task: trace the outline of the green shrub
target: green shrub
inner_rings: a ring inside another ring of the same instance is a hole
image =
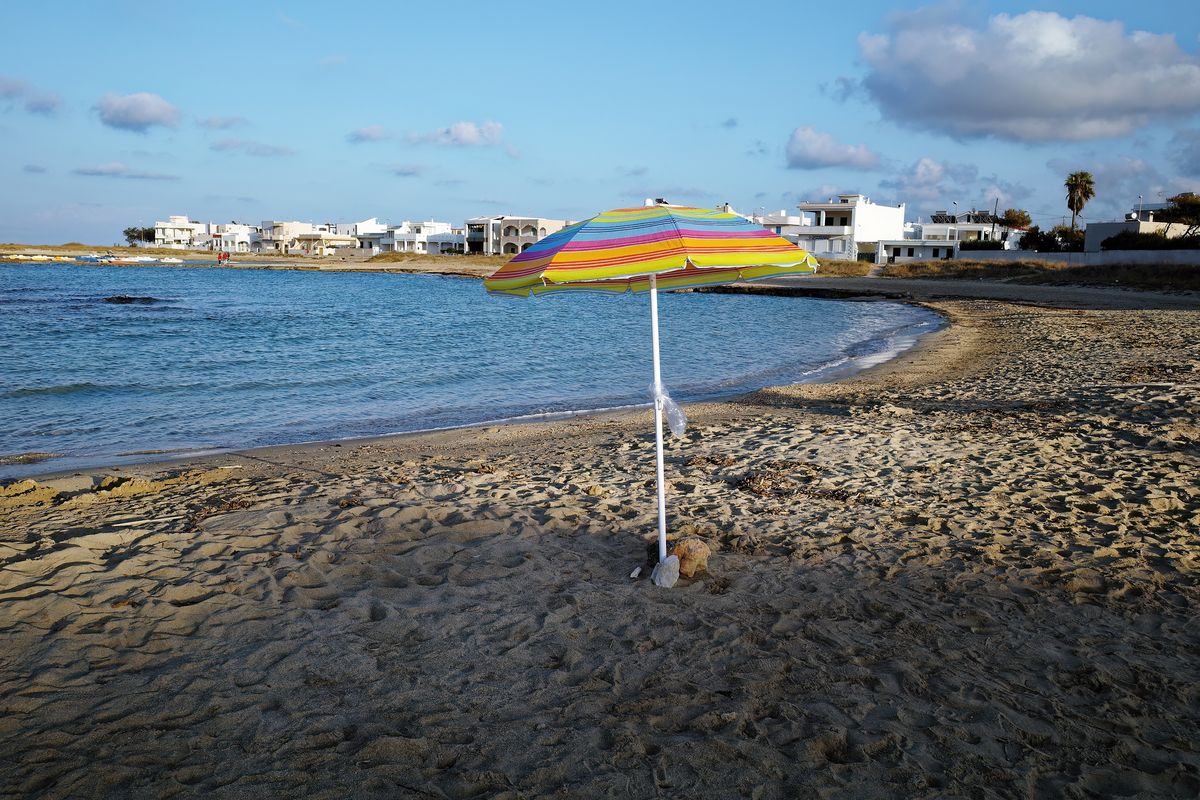
[[[1161,250],[1200,249],[1200,236],[1187,236],[1170,238],[1160,233],[1142,233],[1131,231],[1123,231],[1102,241],[1101,250]]]

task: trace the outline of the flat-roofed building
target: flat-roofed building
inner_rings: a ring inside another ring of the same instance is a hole
[[[794,241],[812,226],[812,219],[802,214],[788,214],[784,208],[774,212],[765,212],[751,215],[750,219],[779,236]]]
[[[295,243],[291,247],[290,252],[294,252],[298,249],[302,254],[314,256],[327,256],[337,254],[340,250],[357,248],[358,240],[353,236],[335,233],[329,230],[314,230],[310,232],[296,234]]]
[[[922,260],[949,259],[957,257],[959,250],[959,242],[954,240],[934,239],[919,239],[906,238],[902,239],[887,239],[876,241],[874,264],[888,264]]]
[[[496,255],[500,253],[500,244],[501,222],[504,216],[485,216],[466,219],[464,223],[465,235],[465,252],[469,254]]]
[[[811,224],[786,237],[819,258],[823,256],[835,259],[856,260],[861,245],[887,239],[902,239],[904,230],[904,204],[893,206],[875,204],[866,196],[859,194],[843,194],[824,202],[803,201],[796,206],[803,213],[810,216]]]
[[[253,243],[261,232],[258,227],[239,223],[211,225],[207,245],[208,249],[218,252],[239,253],[246,253],[251,252]]]
[[[379,246],[382,252],[393,252],[425,254],[463,253],[465,248],[464,228],[457,228],[447,222],[430,220],[421,222],[404,221],[399,225],[391,227],[379,241]]]
[[[505,255],[520,253],[547,236],[560,230],[570,223],[565,220],[508,216],[503,216],[501,220],[500,245],[500,253]]]
[[[154,226],[154,246],[175,249],[190,249],[202,247],[207,239],[208,231],[208,224],[193,221],[184,215],[172,215],[165,221],[155,221]]]
[[[993,241],[1001,243],[1001,249],[1012,250],[1018,249],[1023,230],[1010,228],[1004,225],[1001,219],[988,212],[973,211],[962,214],[951,214],[945,211],[938,211],[931,215],[930,222],[915,222],[906,233],[906,237],[920,239],[965,242],[978,242]]]

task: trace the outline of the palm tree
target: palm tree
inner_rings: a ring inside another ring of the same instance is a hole
[[[1094,198],[1095,194],[1093,177],[1088,171],[1078,171],[1070,174],[1064,184],[1067,191],[1066,199],[1068,208],[1072,211],[1072,221],[1071,226],[1072,230],[1076,230],[1076,216],[1081,213],[1087,202]]]

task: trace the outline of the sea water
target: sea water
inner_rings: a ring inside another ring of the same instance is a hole
[[[127,267],[0,263],[0,478],[225,449],[413,431],[648,403],[652,378],[648,296],[573,294],[530,299],[488,296],[478,280],[416,275],[174,267]],[[728,396],[763,387],[818,379],[833,370],[880,361],[942,324],[933,312],[904,304],[707,293],[660,294],[663,381],[673,397],[681,401]],[[10,463],[28,452],[53,454],[38,463]]]

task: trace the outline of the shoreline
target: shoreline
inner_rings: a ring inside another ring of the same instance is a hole
[[[0,780],[19,794],[157,796],[172,793],[408,796],[763,796],[921,797],[998,795],[1187,797],[1200,791],[1200,711],[1197,707],[1200,526],[1200,315],[1115,293],[1101,309],[1049,307],[984,299],[930,301],[953,321],[903,356],[839,382],[773,387],[730,401],[690,405],[687,435],[666,439],[669,534],[699,538],[713,549],[707,570],[667,591],[650,585],[643,560],[655,531],[654,442],[649,412],[287,448],[38,484],[24,493],[0,495],[0,749]]]
[[[317,448],[387,442],[391,440],[426,434],[453,434],[498,426],[554,424],[582,418],[602,417],[617,420],[629,415],[647,411],[651,407],[649,402],[609,407],[526,414],[441,427],[391,432],[363,436],[335,437],[305,441],[262,445],[246,448],[202,448],[177,454],[167,451],[149,450],[96,458],[98,463],[51,469],[0,478],[0,487],[11,482],[30,480],[43,482],[109,471],[128,471],[154,467],[169,468],[230,456],[245,455],[250,457],[259,452],[293,448]],[[801,385],[840,382],[884,368],[920,349],[927,340],[951,324],[949,316],[932,305],[915,301],[893,300],[889,302],[900,302],[929,310],[941,318],[940,324],[931,330],[911,336],[911,343],[876,363],[860,364],[884,353],[845,357],[840,363],[826,365],[812,371],[820,377],[792,384],[784,384],[683,402],[682,406],[688,410],[697,405],[719,403],[737,403],[763,391]],[[884,298],[874,297],[836,298],[876,303]],[[152,456],[162,454],[162,458],[151,457],[138,460],[119,460],[134,456]],[[42,453],[17,453],[8,457],[17,459]]]

